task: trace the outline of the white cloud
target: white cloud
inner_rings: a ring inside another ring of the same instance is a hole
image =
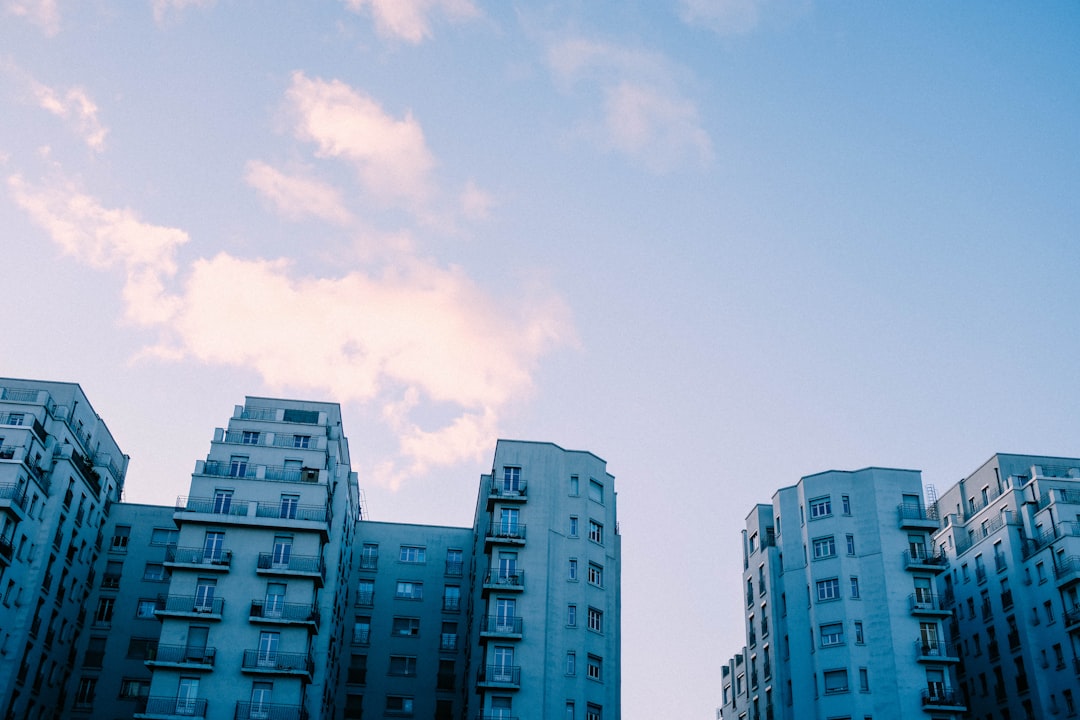
[[[54,36],[60,32],[60,14],[56,0],[8,0],[5,6],[6,11],[10,14],[27,19],[30,22],[40,27],[47,36]]]
[[[748,32],[756,27],[760,20],[761,9],[767,0],[679,0],[679,16],[687,24],[700,25],[720,34],[739,34]]]
[[[170,12],[179,13],[190,7],[204,8],[212,6],[217,0],[151,0],[154,18],[156,23],[160,25],[164,23]]]
[[[108,209],[64,180],[34,188],[17,175],[7,180],[14,199],[66,253],[89,266],[104,270],[121,267],[126,276],[123,297],[128,318],[157,331],[157,343],[144,354],[171,361],[196,360],[204,363],[244,367],[257,372],[269,385],[290,391],[327,393],[340,401],[372,402],[384,406],[384,420],[400,439],[400,457],[381,465],[382,477],[391,485],[409,473],[475,456],[490,446],[500,408],[530,393],[534,367],[545,351],[574,338],[565,303],[550,293],[519,288],[513,300],[493,296],[458,267],[446,267],[414,253],[406,242],[372,268],[345,270],[331,276],[301,275],[287,259],[243,258],[224,252],[186,264],[178,274],[177,251],[189,238],[183,231],[144,223],[132,210]],[[420,403],[457,410],[441,427],[423,428],[410,418]]]
[[[479,9],[469,0],[345,0],[346,7],[356,13],[362,12],[366,6],[370,8],[377,32],[384,37],[394,37],[402,39],[416,45],[431,36],[430,16],[437,11],[453,21],[467,20],[479,16]]]
[[[596,111],[599,119],[583,125],[582,131],[591,141],[636,159],[657,172],[664,172],[686,162],[706,164],[712,161],[712,142],[702,126],[696,104],[685,96],[679,88],[676,71],[664,57],[655,54],[582,39],[572,39],[554,45],[549,49],[548,60],[557,82],[569,93],[580,85],[587,86],[590,95],[599,94],[603,101]]]
[[[386,201],[402,201],[415,205],[423,202],[430,193],[430,175],[435,162],[426,144],[420,124],[408,113],[399,120],[385,112],[376,101],[340,81],[334,80],[309,79],[301,72],[294,72],[287,97],[296,116],[295,134],[299,139],[315,143],[317,156],[339,158],[352,163],[367,192]]]
[[[351,219],[351,215],[343,204],[341,194],[337,188],[312,178],[287,175],[265,163],[251,160],[248,164],[245,180],[273,205],[275,209],[285,217],[295,221],[310,216],[338,224],[347,224]]]
[[[97,152],[103,151],[107,130],[98,119],[98,108],[83,88],[73,87],[60,94],[52,88],[38,82],[31,80],[32,91],[40,107],[55,115],[71,122],[88,147]]]
[[[472,220],[483,220],[488,218],[495,201],[489,193],[479,188],[473,181],[469,181],[460,196],[461,209],[465,218]]]

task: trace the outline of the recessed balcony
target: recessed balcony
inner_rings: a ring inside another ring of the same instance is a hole
[[[224,598],[211,598],[196,596],[174,595],[167,596],[158,598],[154,614],[160,619],[166,617],[191,618],[220,621],[222,617]]]
[[[306,720],[308,715],[303,705],[292,705],[267,703],[237,702],[233,720]]]
[[[206,717],[208,701],[204,698],[190,697],[174,697],[150,696],[137,699],[136,710],[133,717],[148,720],[170,720],[177,718]]]
[[[954,712],[966,712],[966,708],[959,693],[952,689],[940,688],[922,689],[921,697],[923,709],[928,712],[939,712],[943,711]]]
[[[524,589],[524,570],[519,570],[509,571],[498,568],[491,568],[484,578],[482,588],[484,590],[494,590],[506,592],[522,592]]]
[[[226,572],[230,570],[232,555],[231,550],[205,547],[179,547],[171,545],[166,547],[164,563],[165,567],[174,568],[185,568],[211,572]]]
[[[948,559],[943,555],[929,555],[924,548],[915,551],[909,550],[903,552],[904,568],[909,571],[938,574],[948,569]]]
[[[477,682],[478,687],[483,688],[503,690],[515,690],[520,689],[520,666],[502,665],[490,665],[479,668]]]
[[[481,620],[480,633],[480,639],[503,639],[510,640],[522,638],[523,619],[519,616],[486,616]]]
[[[496,502],[509,503],[523,503],[527,501],[527,484],[522,480],[511,481],[493,478],[490,482],[489,491],[487,498],[487,506],[489,510],[493,508]]]
[[[909,596],[909,607],[912,615],[925,616],[946,617],[952,613],[944,608],[939,597],[929,592],[918,592]]]
[[[1073,555],[1062,559],[1059,564],[1055,567],[1054,572],[1056,584],[1059,589],[1067,587],[1080,581],[1080,556]]]
[[[311,655],[303,653],[290,653],[260,650],[244,650],[241,671],[248,674],[261,674],[295,676],[303,677],[310,683],[314,672],[314,662]]]
[[[918,661],[926,663],[959,663],[959,655],[954,645],[939,641],[935,641],[929,642],[921,640],[916,640],[915,644]]]
[[[326,572],[325,564],[321,556],[289,555],[286,560],[271,553],[259,553],[257,561],[257,574],[267,576],[298,577],[314,579],[317,587],[321,587],[325,584]]]
[[[1080,630],[1080,606],[1074,606],[1064,612],[1065,629],[1070,632]]]
[[[196,671],[209,671],[213,670],[216,649],[212,647],[199,647],[180,645],[159,645],[148,646],[145,663],[148,668],[167,668]]]
[[[526,525],[519,523],[497,523],[488,527],[485,536],[485,546],[499,545],[508,546],[523,546],[525,542]]]
[[[317,632],[321,619],[321,614],[316,606],[307,604],[276,602],[268,602],[261,600],[253,600],[250,606],[249,621],[254,624],[275,625],[298,625],[307,626],[313,632]]]

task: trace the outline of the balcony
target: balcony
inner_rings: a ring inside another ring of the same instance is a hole
[[[174,718],[206,717],[208,701],[204,698],[150,696],[137,699],[137,703],[133,717],[149,720],[170,720]]]
[[[899,528],[905,530],[914,530],[919,529],[936,530],[940,527],[936,507],[926,508],[920,503],[903,503],[898,506]]]
[[[959,693],[951,689],[939,688],[933,689],[924,689],[922,692],[922,708],[928,712],[944,711],[959,712],[966,712],[966,708]]]
[[[927,663],[958,663],[960,660],[958,652],[954,645],[940,641],[926,642],[920,639],[915,642],[916,651],[917,655],[916,659],[920,662]]]
[[[0,536],[0,560],[4,561],[10,564],[14,550],[12,542],[12,538]]]
[[[231,550],[227,550],[199,547],[179,547],[170,544],[165,550],[164,566],[171,568],[186,568],[212,572],[226,572],[230,569],[232,555]]]
[[[910,610],[913,615],[923,616],[946,617],[950,615],[950,611],[944,609],[943,605],[940,601],[939,597],[927,592],[917,592],[909,596],[909,606]]]
[[[26,492],[16,484],[9,483],[0,485],[0,512],[5,512],[9,514],[16,523],[26,518],[25,510],[26,506]]]
[[[1080,580],[1080,556],[1073,555],[1065,558],[1055,567],[1054,572],[1056,584],[1059,589],[1067,587],[1074,584]]]
[[[482,588],[484,590],[490,590],[520,592],[524,590],[524,570],[507,571],[497,568],[491,568],[484,578]]]
[[[224,603],[224,598],[211,598],[192,596],[170,595],[165,597],[158,597],[155,614],[159,619],[166,617],[191,618],[221,621]]]
[[[948,559],[943,555],[931,555],[927,553],[925,549],[919,549],[914,552],[910,550],[903,552],[904,564],[905,569],[909,571],[926,572],[937,574],[945,571],[948,567]]]
[[[1067,631],[1071,631],[1080,630],[1080,606],[1073,606],[1073,607],[1065,611],[1064,614],[1065,627]]]
[[[209,671],[213,669],[216,649],[212,647],[197,647],[181,645],[150,645],[147,649],[145,664],[150,668],[166,668],[197,671]]]
[[[250,605],[249,620],[253,624],[276,625],[297,625],[306,626],[313,632],[317,632],[321,619],[321,614],[316,606],[307,604],[274,602],[268,603],[261,600],[253,600]]]
[[[244,650],[241,669],[243,673],[254,674],[265,674],[303,677],[310,683],[314,672],[314,661],[310,654],[300,653],[287,653],[274,651],[256,650]]]
[[[494,523],[488,527],[485,537],[485,548],[494,545],[524,546],[525,542],[526,525],[518,523]]]
[[[185,514],[210,515],[215,517],[201,519],[204,522],[221,522],[227,519],[240,518],[248,516],[249,502],[227,498],[208,498],[179,496],[176,503],[176,515]],[[199,518],[177,518],[177,519],[200,520]]]
[[[515,690],[520,689],[520,666],[500,665],[490,665],[479,668],[477,682],[479,688],[484,688],[506,690]]]
[[[263,703],[237,702],[233,720],[307,720],[308,715],[303,705],[294,705]]]
[[[318,531],[324,540],[328,539],[332,513],[329,505],[301,505],[287,500],[264,502],[237,500],[231,497],[204,498],[180,496],[177,500],[174,521],[243,525],[265,528]]]
[[[283,561],[278,557],[276,562],[273,553],[259,553],[257,561],[257,574],[267,576],[277,576],[309,578],[315,580],[317,587],[321,587],[325,584],[326,572],[325,564],[321,556],[307,556],[290,554],[287,560]]]
[[[523,618],[519,616],[487,616],[481,619],[480,632],[480,639],[522,639]]]
[[[330,505],[307,505],[291,504],[283,502],[257,502],[255,516],[263,521],[260,525],[276,527],[319,530],[327,540],[332,517]]]
[[[200,474],[215,477],[230,477],[240,479],[263,480],[267,481],[311,484],[320,482],[320,470],[316,468],[257,465],[246,463],[236,463],[221,461],[204,461]]]
[[[509,481],[493,478],[490,482],[487,503],[487,509],[489,510],[493,508],[496,502],[509,503],[507,502],[524,503],[527,499],[527,484],[522,481]]]

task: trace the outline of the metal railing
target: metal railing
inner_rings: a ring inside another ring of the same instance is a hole
[[[146,662],[185,664],[213,665],[216,652],[215,647],[197,647],[182,645],[158,645],[147,646]]]
[[[197,698],[166,696],[148,696],[137,700],[135,714],[141,714],[186,717],[206,717],[208,703],[205,698]]]
[[[230,567],[232,555],[231,550],[200,547],[180,547],[173,545],[168,545],[165,549],[164,561],[173,563],[207,565]]]
[[[26,501],[26,491],[14,483],[0,485],[0,500],[10,500],[13,505],[21,509],[25,509]]]
[[[490,569],[484,579],[484,584],[504,588],[523,588],[524,584],[524,570],[507,571],[496,567]]]
[[[245,650],[243,654],[242,668],[267,671],[312,674],[314,670],[314,662],[311,655],[303,653],[290,653],[261,650]]]
[[[212,615],[219,615],[223,612],[224,598],[205,598],[196,596],[180,595],[169,595],[157,598],[155,611],[159,613],[194,613]]]
[[[326,573],[325,564],[321,556],[290,555],[285,562],[275,562],[275,556],[271,553],[259,553],[256,567],[260,570],[277,570],[300,573],[313,574],[318,574],[325,580]]]
[[[488,665],[479,668],[477,678],[478,682],[491,685],[499,685],[516,687],[520,687],[520,666],[502,665]]]
[[[308,505],[290,504],[278,502],[257,502],[256,517],[292,520],[311,521],[326,523],[330,522],[331,515],[330,508],[325,505]]]
[[[922,705],[949,706],[963,706],[962,700],[959,694],[954,690],[946,688],[940,689],[924,689],[922,692]]]
[[[480,631],[484,633],[499,634],[521,634],[523,625],[522,617],[518,616],[502,616],[490,615],[483,618]]]
[[[255,600],[251,601],[249,617],[252,618],[286,622],[295,622],[319,624],[321,618],[319,609],[313,605],[298,603],[292,603],[274,602],[268,603],[264,600]]]
[[[525,539],[526,528],[525,524],[517,523],[493,523],[488,529],[486,534],[487,538],[494,539],[521,540]]]
[[[954,658],[958,658],[956,646],[950,643],[939,641],[928,642],[920,639],[914,642],[919,657],[931,659]]]
[[[192,497],[178,496],[175,508],[179,511],[234,516],[248,516],[249,501],[221,498]]]
[[[243,702],[238,702],[234,714],[234,720],[305,720],[308,716],[305,708],[301,705]]]

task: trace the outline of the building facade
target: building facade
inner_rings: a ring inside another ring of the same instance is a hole
[[[718,718],[787,719],[814,717],[895,720],[924,717],[940,720],[962,717],[966,710],[955,683],[956,651],[946,642],[942,623],[950,616],[935,589],[935,580],[944,570],[944,561],[932,553],[931,533],[939,526],[932,509],[925,506],[920,473],[909,470],[869,468],[853,472],[831,471],[802,478],[796,485],[778,490],[771,504],[757,505],[749,515],[743,537],[746,645],[721,674],[723,704],[718,710]]]
[[[128,461],[79,386],[75,384],[0,378],[0,710],[8,720],[58,717],[75,659],[75,643],[90,620],[86,604],[95,581],[95,567],[102,553],[103,532],[112,505],[120,498]]]
[[[963,661],[959,668],[960,687],[973,717],[982,720],[1024,720],[1076,716],[1080,689],[1080,459],[1022,455],[998,454],[942,495],[938,503],[944,525],[934,534],[934,542],[949,568],[939,576],[945,605],[950,610],[949,637]]]

